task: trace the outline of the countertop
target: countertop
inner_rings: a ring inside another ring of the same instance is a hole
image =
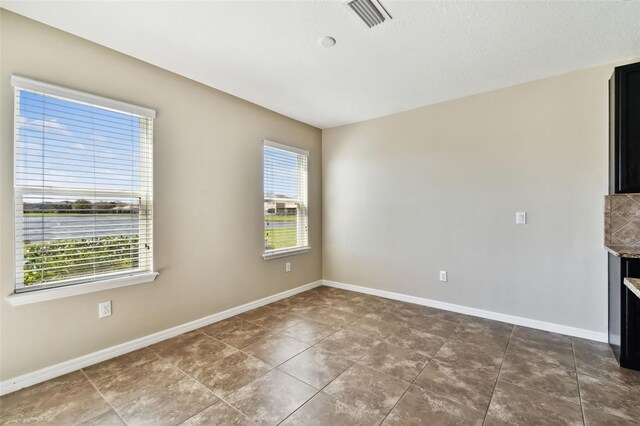
[[[620,257],[629,258],[636,258],[640,259],[640,246],[609,246],[605,245],[605,247],[608,251],[616,256]]]
[[[640,279],[636,278],[624,278],[624,283],[634,294],[640,298]]]

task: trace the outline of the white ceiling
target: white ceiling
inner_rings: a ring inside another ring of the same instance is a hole
[[[617,60],[640,56],[640,2],[523,2],[381,1],[394,19],[370,30],[355,18],[340,1],[230,2],[155,1],[151,2],[5,1],[2,7],[166,69],[320,128],[333,127]],[[335,47],[326,50],[317,44],[318,37],[329,35],[338,40]]]

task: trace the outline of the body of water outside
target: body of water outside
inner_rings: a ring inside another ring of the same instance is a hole
[[[22,236],[23,241],[33,242],[46,241],[57,239],[75,239],[88,238],[94,236],[110,236],[122,234],[138,234],[139,218],[134,215],[77,215],[48,215],[25,215]],[[265,229],[282,228],[296,228],[296,222],[264,221]]]

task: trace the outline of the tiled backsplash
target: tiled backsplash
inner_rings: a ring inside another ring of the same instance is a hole
[[[605,196],[605,207],[604,216],[605,220],[604,229],[604,243],[608,246],[640,246],[640,194],[619,194]]]

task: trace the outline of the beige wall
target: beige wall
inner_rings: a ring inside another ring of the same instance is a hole
[[[314,128],[116,52],[0,9],[1,42],[0,95],[1,118],[0,179],[1,328],[0,379],[6,379],[174,326],[317,280],[321,278],[321,132]],[[152,283],[17,307],[10,306],[5,299],[13,290],[12,253],[12,215],[13,93],[10,84],[11,73],[156,109],[154,148],[155,222],[155,263],[161,275]],[[310,150],[310,239],[313,250],[308,254],[267,261],[262,260],[262,142],[264,138]],[[97,302],[113,300],[113,316],[99,321],[97,315]],[[284,273],[285,260],[292,261],[293,272]],[[224,206],[236,206],[225,211]]]
[[[351,125],[323,131],[323,279],[407,294],[471,307],[605,333],[607,325],[607,255],[603,247],[603,195],[607,193],[608,100],[607,81],[612,72],[613,64],[563,75]],[[528,212],[528,225],[515,225],[515,211]],[[438,270],[448,270],[450,280],[443,284],[438,278]]]

